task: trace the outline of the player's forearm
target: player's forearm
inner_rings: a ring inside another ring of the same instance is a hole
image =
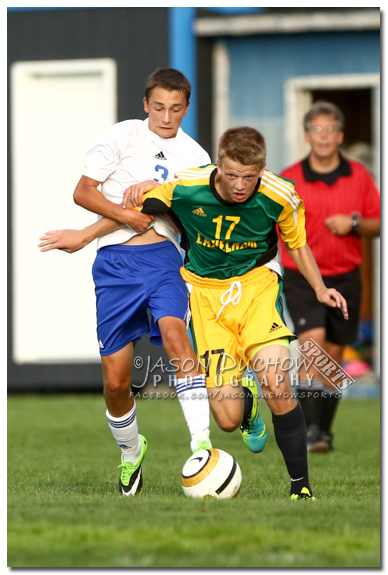
[[[302,247],[292,250],[285,244],[288,252],[302,274],[317,294],[320,289],[325,289],[325,285],[313,254],[309,246],[306,244]]]
[[[122,204],[116,204],[106,199],[104,195],[98,189],[100,182],[84,176],[82,176],[74,192],[74,202],[90,211],[105,217],[111,220],[128,225],[133,228],[136,232],[141,232],[148,228],[153,218],[136,211],[132,208],[124,210]]]
[[[118,205],[106,199],[104,195],[98,190],[95,184],[99,183],[84,177],[81,179],[74,192],[74,200],[76,204],[92,212],[110,219],[113,220],[120,221],[119,218],[122,214],[123,210],[121,205]]]
[[[85,235],[85,240],[87,244],[94,240],[106,234],[126,226],[120,222],[103,217],[96,222],[86,227],[83,231]]]

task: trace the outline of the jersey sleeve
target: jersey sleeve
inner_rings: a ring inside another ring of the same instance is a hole
[[[212,163],[209,155],[205,150],[202,150],[201,156],[200,156],[195,164],[192,164],[197,167],[204,166]]]
[[[306,244],[305,217],[305,210],[303,201],[296,192],[294,181],[283,178],[265,170],[262,179],[262,187],[259,188],[277,205],[284,208],[279,212],[277,209],[277,223],[281,238],[292,250],[302,247]]]
[[[288,245],[291,250],[292,250],[302,247],[306,244],[305,216],[304,202],[295,194],[294,198],[296,205],[289,203],[285,206],[277,222],[279,227],[281,239]]]
[[[277,222],[281,238],[288,246],[292,251],[302,247],[307,244],[306,235],[306,223],[304,202],[299,196],[295,188],[295,183],[291,180],[283,179],[284,187],[284,195],[287,200],[284,204],[284,208],[279,217]]]
[[[85,167],[83,173],[86,176],[100,182],[105,182],[108,178],[117,168],[120,158],[117,142],[115,140],[115,126],[113,126],[95,139],[86,154],[85,159]]]
[[[173,181],[166,183],[148,192],[143,195],[143,205],[141,211],[147,214],[165,213],[170,210],[172,203],[175,189],[178,183],[178,179]]]

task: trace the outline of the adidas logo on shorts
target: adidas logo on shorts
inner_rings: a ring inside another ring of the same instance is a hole
[[[198,209],[192,211],[192,213],[203,217],[206,217],[206,215],[202,208],[198,208]]]
[[[282,328],[282,326],[277,324],[277,323],[274,322],[272,325],[269,333],[271,333],[277,330]]]

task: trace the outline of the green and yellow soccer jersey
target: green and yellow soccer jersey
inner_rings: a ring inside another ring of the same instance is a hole
[[[212,164],[201,168],[193,168],[177,174],[177,179],[152,190],[144,195],[142,212],[150,214],[172,211],[171,216],[182,230],[182,246],[186,252],[185,268],[202,277],[222,279],[243,275],[255,267],[267,264],[277,255],[278,236],[276,226],[278,225],[282,239],[293,249],[303,246],[306,242],[304,211],[304,204],[295,191],[294,183],[265,170],[253,195],[243,203],[233,203],[222,200],[215,187],[216,166]]]

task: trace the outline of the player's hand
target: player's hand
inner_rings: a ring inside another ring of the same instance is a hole
[[[49,251],[55,249],[59,249],[67,252],[68,253],[73,253],[83,248],[89,243],[86,238],[84,230],[79,230],[63,229],[65,230],[48,231],[38,239],[43,240],[38,245],[41,252]]]
[[[352,230],[352,219],[350,215],[342,214],[338,214],[331,216],[325,220],[325,224],[329,230],[333,235],[342,236],[348,235]]]
[[[121,218],[123,222],[131,227],[135,231],[139,233],[143,232],[147,229],[155,218],[155,216],[144,214],[134,209],[126,209]]]
[[[347,307],[347,303],[345,299],[336,289],[332,288],[322,288],[316,292],[318,301],[330,307],[335,307],[340,308],[342,312],[345,319],[349,319],[348,311]]]
[[[123,208],[131,207],[131,203],[135,207],[139,207],[143,204],[142,200],[143,194],[161,185],[157,182],[152,180],[148,180],[131,186],[125,190],[123,198]]]

